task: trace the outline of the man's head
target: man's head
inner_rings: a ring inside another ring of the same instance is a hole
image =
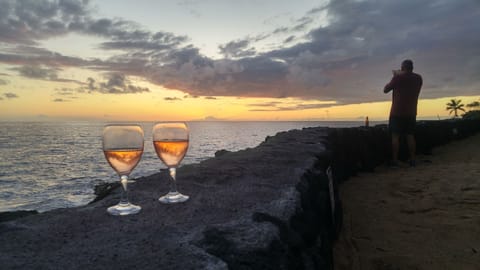
[[[408,59],[406,60],[404,60],[401,65],[401,70],[404,71],[409,71],[409,72],[413,71],[413,61]]]

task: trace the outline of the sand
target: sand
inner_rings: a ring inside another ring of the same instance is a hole
[[[340,192],[344,209],[344,228],[334,248],[335,269],[480,269],[480,133],[469,138],[436,148],[431,156],[420,156],[418,165],[414,169],[407,166],[399,168],[378,167],[374,173],[365,173],[350,179],[341,186]]]

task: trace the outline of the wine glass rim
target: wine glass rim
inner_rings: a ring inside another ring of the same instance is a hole
[[[155,121],[153,125],[162,124],[183,124],[187,125],[187,122],[185,121],[157,121],[156,123]]]
[[[134,126],[139,127],[143,129],[142,125],[138,124],[122,123],[112,123],[108,124],[105,124],[104,127],[117,126]]]

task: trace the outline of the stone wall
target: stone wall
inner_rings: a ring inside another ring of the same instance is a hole
[[[372,127],[330,129],[328,140],[328,154],[324,163],[331,165],[335,191],[336,196],[340,185],[350,177],[355,175],[360,172],[373,172],[377,166],[386,164],[391,158],[391,140],[389,134],[387,125],[379,125]],[[480,131],[480,120],[466,120],[457,119],[453,120],[433,121],[417,121],[415,136],[417,144],[417,154],[422,155],[431,155],[434,147],[446,144],[454,140],[462,139],[472,135]],[[337,197],[335,199],[337,213],[335,213],[334,231],[338,233],[341,229],[342,217],[341,208],[341,200]],[[400,146],[399,159],[406,162],[408,156],[408,149],[404,137],[402,137]]]

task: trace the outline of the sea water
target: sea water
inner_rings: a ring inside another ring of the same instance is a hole
[[[95,197],[93,190],[95,185],[104,182],[118,181],[118,177],[106,161],[102,149],[102,133],[104,125],[113,123],[89,122],[0,122],[0,212],[22,210],[36,210],[40,212],[58,208],[72,207],[87,204]],[[340,127],[361,126],[361,122],[235,122],[220,121],[215,122],[186,122],[190,130],[190,146],[182,164],[196,163],[214,156],[216,151],[221,150],[235,151],[257,146],[268,136],[272,136],[281,131],[319,126]],[[144,152],[140,162],[131,174],[131,179],[153,174],[165,167],[157,157],[153,147],[151,132],[153,122],[137,123],[143,127],[145,134]]]

